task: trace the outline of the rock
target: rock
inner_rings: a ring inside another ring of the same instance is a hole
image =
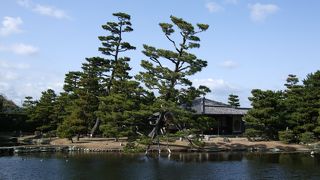
[[[282,150],[277,148],[273,148],[269,150],[272,152],[282,152]]]

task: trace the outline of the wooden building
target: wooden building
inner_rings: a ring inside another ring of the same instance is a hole
[[[193,101],[192,109],[196,112],[195,113],[202,116],[207,116],[213,119],[211,121],[215,121],[214,126],[209,129],[205,132],[205,134],[214,135],[233,135],[242,134],[244,131],[244,122],[242,119],[249,109],[250,108],[237,108],[230,106],[230,105],[204,98],[199,98]]]

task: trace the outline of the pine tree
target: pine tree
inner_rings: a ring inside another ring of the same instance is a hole
[[[114,13],[113,16],[117,18],[117,22],[108,22],[101,27],[107,32],[107,36],[98,36],[103,46],[98,49],[102,54],[106,55],[106,58],[96,57],[90,58],[86,58],[86,63],[83,63],[81,72],[71,72],[66,75],[66,77],[64,89],[72,102],[67,109],[67,116],[65,117],[65,121],[71,121],[69,124],[73,124],[81,122],[81,126],[85,126],[88,132],[91,128],[91,134],[94,134],[97,129],[99,129],[100,121],[102,121],[102,126],[106,126],[111,127],[106,123],[113,123],[112,128],[116,126],[123,127],[123,123],[120,122],[119,117],[123,116],[121,121],[128,120],[127,115],[123,115],[129,110],[137,109],[139,107],[139,103],[130,98],[136,98],[140,99],[145,96],[150,94],[146,92],[140,87],[138,82],[130,79],[132,78],[129,74],[130,68],[128,63],[130,58],[120,56],[123,52],[136,49],[135,47],[124,41],[124,33],[133,31],[130,20],[131,19],[130,15],[123,13]],[[110,128],[101,128],[105,133]],[[121,104],[114,104],[114,102],[121,102]],[[128,107],[131,103],[135,107]],[[117,112],[117,116],[112,115]],[[79,129],[83,132],[83,127]],[[118,106],[116,108],[112,106]],[[68,124],[67,122],[63,124]]]
[[[27,101],[25,102],[25,106],[31,108],[33,108],[28,110],[32,110],[31,115],[31,121],[33,121],[37,126],[37,130],[39,130],[43,132],[47,132],[51,131],[56,130],[58,123],[57,119],[54,112],[55,103],[56,99],[56,95],[54,91],[55,90],[49,89],[45,91],[44,91],[38,102],[36,102],[34,108],[32,106],[33,103],[31,98],[27,96]]]
[[[318,136],[319,134],[320,136],[319,125],[320,127],[320,122],[318,121],[319,117],[320,101],[320,71],[316,71],[315,73],[308,74],[306,78],[306,79],[303,80],[304,90],[303,103],[303,107],[302,111],[305,113],[303,128],[306,132],[316,132]]]
[[[229,105],[231,105],[231,106],[236,108],[241,106],[240,105],[240,104],[238,95],[230,94],[228,100]]]
[[[252,109],[250,109],[244,118],[246,122],[246,128],[247,126],[246,132],[251,132],[253,128],[259,136],[263,136],[269,139],[278,139],[278,131],[284,130],[286,127],[286,123],[283,117],[284,115],[284,108],[282,103],[284,96],[282,91],[274,91],[268,90],[264,91],[259,89],[253,89],[252,92],[252,97],[249,97],[250,102],[251,100]]]
[[[305,112],[303,111],[304,101],[303,103],[304,92],[304,88],[303,86],[298,84],[300,80],[295,76],[297,75],[289,74],[285,84],[286,88],[284,95],[285,98],[283,102],[285,107],[285,118],[287,123],[287,127],[292,130],[294,130],[294,132],[299,134],[300,133],[304,131],[302,126],[304,123]]]
[[[104,88],[105,84],[104,79],[104,73],[106,70],[108,65],[108,61],[102,58],[96,57],[91,58],[86,58],[86,63],[83,63],[82,68],[83,72],[70,72],[66,74],[64,87],[65,93],[62,93],[59,99],[61,102],[57,108],[56,106],[56,110],[61,112],[64,114],[61,117],[64,121],[59,129],[59,133],[61,137],[69,136],[74,135],[79,135],[83,133],[87,134],[92,126],[97,117],[95,113],[98,109],[99,103],[98,97],[105,92]]]
[[[190,50],[200,47],[200,38],[196,35],[208,29],[209,25],[203,24],[197,24],[197,30],[192,24],[174,16],[170,16],[172,23],[161,23],[159,24],[165,36],[171,44],[174,50],[162,49],[147,45],[142,46],[144,47],[143,53],[149,60],[141,60],[141,66],[146,70],[140,73],[135,77],[139,80],[143,82],[148,89],[156,91],[159,96],[151,109],[156,112],[164,112],[169,111],[174,113],[175,121],[181,124],[186,121],[190,121],[191,116],[189,112],[180,107],[183,106],[190,107],[193,99],[210,91],[206,86],[202,86],[196,88],[192,86],[192,82],[188,78],[200,71],[207,66],[207,61],[199,59],[194,54],[190,53]],[[175,35],[175,31],[182,40],[179,42],[173,39],[177,37]]]
[[[97,111],[98,116],[102,119],[102,124],[100,127],[104,135],[113,137],[126,136],[132,136],[134,129],[134,127],[140,124],[144,117],[143,107],[151,103],[144,100],[145,99],[153,99],[153,94],[147,92],[140,86],[138,82],[133,80],[129,73],[131,69],[129,65],[130,58],[120,56],[120,54],[126,51],[136,49],[131,44],[123,40],[124,33],[133,31],[130,20],[131,20],[130,15],[123,13],[115,13],[114,15],[118,20],[118,22],[108,22],[101,27],[111,34],[107,36],[100,36],[99,38],[102,42],[102,47],[98,48],[102,53],[110,57],[110,65],[109,69],[110,73],[107,77],[106,95],[99,97],[100,102],[99,111]],[[144,101],[145,105],[142,104]]]

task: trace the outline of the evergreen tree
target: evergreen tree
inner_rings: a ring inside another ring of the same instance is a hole
[[[145,99],[152,100],[153,94],[147,92],[140,86],[138,82],[133,80],[129,73],[131,69],[129,65],[130,58],[121,56],[119,54],[136,48],[123,40],[125,33],[133,31],[130,20],[131,20],[130,15],[123,13],[115,13],[114,16],[119,20],[116,22],[108,22],[101,27],[106,30],[109,35],[105,36],[100,36],[99,38],[102,42],[102,47],[99,48],[99,51],[111,58],[109,59],[110,63],[109,69],[110,73],[106,80],[107,84],[105,89],[107,94],[99,97],[100,103],[99,110],[97,113],[102,120],[102,124],[100,127],[104,135],[113,137],[126,136],[131,136],[134,130],[133,126],[139,125],[144,117],[144,111],[142,110],[144,106],[151,103],[144,100]]]
[[[124,79],[128,78],[128,74],[127,71],[132,70],[127,63],[131,60],[127,57],[120,57],[120,53],[130,50],[135,50],[136,48],[129,43],[124,41],[123,38],[124,33],[131,32],[133,31],[131,21],[130,23],[131,18],[129,14],[118,12],[120,13],[113,13],[113,16],[117,18],[118,22],[108,22],[101,27],[108,32],[108,36],[99,36],[99,40],[101,41],[102,47],[99,47],[99,51],[101,51],[105,55],[112,58],[109,59],[110,63],[109,71],[112,73],[108,77],[106,89],[109,94],[113,83],[117,74],[122,73]]]
[[[84,134],[88,132],[87,122],[85,120],[85,115],[82,109],[81,108],[81,104],[78,104],[78,101],[74,101],[71,106],[67,106],[66,109],[69,114],[66,116],[65,116],[63,121],[59,126],[57,130],[59,137],[64,137],[70,139],[73,143],[72,138],[73,136],[77,135],[77,140],[79,140],[80,134]]]
[[[315,131],[319,136],[320,134],[319,129],[320,123],[318,120],[319,116],[320,102],[320,71],[316,71],[315,73],[308,74],[306,78],[306,79],[303,80],[304,90],[303,105],[304,103],[303,109],[302,109],[305,114],[304,119],[303,129],[307,132],[311,132]]]
[[[152,99],[152,94],[145,91],[140,87],[138,82],[134,81],[129,74],[130,69],[129,64],[130,58],[121,56],[123,52],[136,49],[135,47],[124,41],[124,33],[133,31],[130,20],[130,15],[123,13],[114,13],[113,16],[117,18],[117,22],[108,22],[101,27],[108,32],[106,36],[98,36],[103,46],[98,49],[107,57],[105,58],[95,57],[91,58],[87,58],[82,67],[82,72],[70,72],[66,76],[64,89],[72,102],[66,109],[65,121],[71,122],[64,122],[64,127],[80,124],[87,128],[74,129],[65,133],[69,135],[73,133],[82,133],[91,129],[91,134],[95,133],[96,129],[99,129],[100,121],[102,121],[101,129],[105,135],[110,135],[109,132],[116,132],[118,134],[128,128],[124,128],[133,123],[132,120],[137,121],[142,113],[135,112],[140,108],[140,103],[142,99],[147,97]],[[65,128],[60,128],[62,135]],[[111,133],[114,137],[115,133]]]
[[[65,137],[71,139],[72,136],[77,135],[78,138],[82,133],[87,134],[89,130],[93,125],[96,118],[95,113],[98,109],[99,102],[98,97],[103,90],[102,79],[103,73],[105,70],[107,62],[101,58],[96,57],[92,58],[86,58],[87,62],[82,65],[83,72],[70,72],[66,74],[64,87],[65,93],[62,93],[60,97],[55,110],[63,114],[59,117],[63,119],[63,121],[58,129],[59,137]]]
[[[240,104],[238,95],[230,94],[228,100],[229,105],[231,105],[231,106],[236,108],[241,106],[240,105]]]
[[[166,49],[162,49],[147,45],[144,45],[143,53],[148,57],[148,60],[142,60],[141,65],[145,70],[145,72],[141,72],[135,77],[140,81],[144,82],[145,86],[151,90],[156,91],[159,96],[150,111],[165,113],[167,111],[174,112],[175,122],[181,124],[187,121],[190,121],[191,113],[181,108],[181,106],[190,107],[192,100],[210,91],[205,85],[198,88],[193,87],[191,81],[187,78],[193,75],[200,71],[207,66],[207,61],[199,59],[194,54],[190,53],[190,50],[200,47],[200,38],[196,35],[208,29],[209,25],[203,24],[197,24],[197,29],[191,24],[180,18],[171,16],[171,23],[161,23],[159,24],[165,36],[172,45],[173,50]],[[176,31],[181,40],[180,42],[174,40]]]
[[[283,102],[285,107],[285,118],[287,123],[287,127],[292,130],[296,133],[300,133],[304,132],[304,130],[302,126],[304,123],[305,111],[304,113],[303,107],[305,106],[303,101],[304,93],[304,88],[303,86],[298,84],[300,80],[295,76],[297,75],[289,74],[287,79],[285,85],[287,89],[285,90],[284,95],[285,98]]]
[[[34,109],[32,106],[33,103],[31,98],[27,96],[27,101],[25,101],[25,106],[31,108],[33,108],[28,110],[32,110],[31,117],[31,121],[35,123],[37,125],[37,129],[43,132],[47,132],[51,131],[56,130],[58,123],[54,110],[56,98],[56,94],[55,93],[52,89],[48,89],[47,91],[42,92],[42,95],[37,103],[35,103]]]
[[[286,123],[283,118],[284,114],[283,115],[284,109],[282,102],[284,98],[283,92],[279,91],[271,91],[269,90],[263,91],[259,89],[253,89],[252,92],[252,97],[249,97],[250,102],[251,100],[252,109],[250,109],[244,118],[246,122],[246,127],[247,127],[246,131],[250,133],[253,128],[257,133],[257,135],[261,135],[269,139],[278,139],[278,131],[286,129]]]

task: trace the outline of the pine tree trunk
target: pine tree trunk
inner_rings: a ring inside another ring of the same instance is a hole
[[[94,137],[96,130],[99,129],[100,121],[99,117],[98,119],[97,117],[95,124],[91,130],[90,135],[90,137]]]

